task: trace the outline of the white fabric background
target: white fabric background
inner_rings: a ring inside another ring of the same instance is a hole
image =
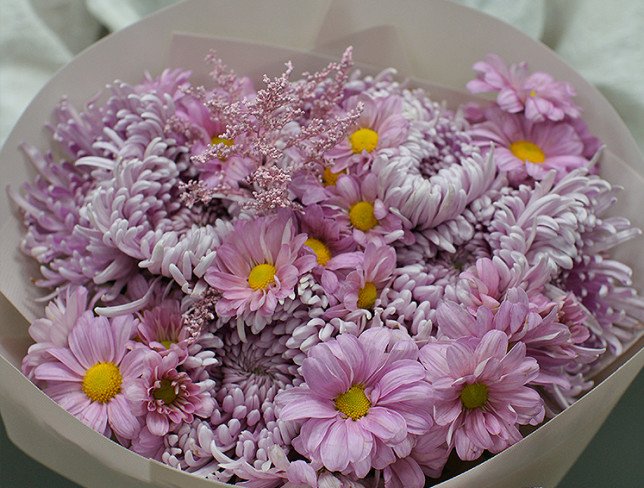
[[[463,4],[482,10],[513,25],[532,37],[545,43],[600,89],[617,110],[632,132],[640,147],[644,152],[644,2],[639,0],[458,0]],[[0,144],[4,141],[15,122],[31,99],[53,74],[76,54],[106,33],[120,29],[148,14],[178,0],[0,0]]]

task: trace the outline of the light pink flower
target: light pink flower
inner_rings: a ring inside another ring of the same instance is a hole
[[[396,267],[396,253],[393,247],[387,246],[379,246],[371,243],[366,246],[363,260],[355,270],[350,272],[337,291],[334,296],[338,303],[327,310],[325,318],[329,319],[340,317],[345,320],[358,323],[372,317],[372,313],[379,300],[380,294],[393,277],[393,273]]]
[[[349,111],[356,108],[359,104],[363,104],[364,108],[357,121],[356,125],[346,138],[325,155],[334,162],[333,171],[338,172],[358,163],[366,165],[371,161],[377,151],[386,148],[396,148],[405,141],[409,131],[409,122],[403,115],[403,101],[400,96],[392,95],[386,97],[374,98],[366,94],[361,94],[348,99],[345,104],[345,109]]]
[[[180,361],[177,355],[172,351],[164,356],[153,353],[147,355],[142,377],[131,382],[125,390],[125,395],[133,404],[133,411],[136,415],[145,417],[147,429],[152,435],[163,436],[172,428],[176,428],[183,423],[190,423],[194,420],[194,416],[205,418],[211,414],[215,406],[215,402],[208,390],[214,388],[214,383],[211,379],[198,384],[193,383],[187,373],[177,371]]]
[[[511,113],[525,112],[525,116],[529,121],[540,122],[547,120],[561,121],[567,116],[573,119],[579,117],[580,108],[571,100],[576,94],[572,85],[566,82],[555,81],[551,75],[542,72],[528,73],[526,63],[513,64],[508,67],[498,55],[490,54],[484,60],[474,64],[474,70],[478,72],[476,79],[469,82],[466,87],[473,93],[497,92],[497,103],[502,110]]]
[[[151,309],[143,311],[143,316],[137,328],[139,342],[135,341],[133,345],[144,345],[163,356],[167,355],[171,350],[181,358],[185,358],[190,341],[190,335],[188,329],[183,326],[179,300],[168,299]]]
[[[300,435],[293,440],[294,447],[313,462],[319,462],[330,471],[338,471],[363,477],[373,468],[382,469],[397,460],[397,453],[408,452],[411,447],[410,435],[419,435],[428,431],[432,424],[428,402],[431,391],[425,380],[425,373],[417,360],[417,347],[411,338],[384,328],[374,328],[363,332],[358,339],[348,333],[313,347],[301,366],[305,383],[297,387],[281,392],[276,399],[281,408],[277,411],[279,419],[302,421]]]
[[[132,406],[122,391],[144,371],[145,352],[141,349],[129,352],[126,347],[134,332],[137,322],[131,315],[117,317],[110,320],[104,317],[95,317],[89,310],[80,316],[69,334],[67,347],[51,347],[48,351],[56,360],[41,364],[34,371],[35,378],[47,382],[45,393],[88,426],[106,436],[110,436],[112,431],[122,438],[131,439],[137,434],[140,428],[139,421],[132,412]]]
[[[305,207],[299,219],[301,232],[306,233],[308,237],[304,245],[316,254],[317,263],[313,270],[313,274],[321,283],[327,293],[332,293],[336,291],[340,279],[346,277],[346,269],[354,269],[363,262],[363,253],[356,251],[357,247],[348,226],[343,226],[334,219],[324,214],[324,210],[318,204]]]
[[[328,200],[328,204],[338,211],[336,218],[341,225],[351,227],[355,241],[365,247],[369,241],[381,244],[389,244],[404,237],[405,233],[402,229],[402,220],[391,212],[379,195],[385,192],[379,186],[378,178],[374,173],[370,173],[361,178],[351,175],[343,175],[339,177],[335,186],[332,190],[334,196]]]
[[[560,374],[560,368],[570,363],[578,361],[586,363],[595,358],[600,351],[596,350],[592,351],[581,346],[589,335],[588,330],[580,324],[567,325],[559,322],[560,311],[564,304],[549,303],[547,307],[530,301],[526,292],[519,288],[510,288],[499,307],[494,311],[485,306],[479,307],[474,314],[467,311],[465,307],[450,301],[446,301],[440,304],[437,310],[436,317],[438,323],[439,335],[454,339],[472,337],[482,338],[489,330],[498,330],[504,332],[513,344],[519,342],[525,344],[528,356],[537,360],[540,370],[533,382],[537,384],[558,384],[567,387],[565,376]],[[572,304],[567,303],[565,310],[572,314]]]
[[[287,453],[281,446],[272,445],[266,449],[268,459],[259,469],[251,465],[242,458],[223,463],[222,467],[230,471],[243,480],[237,485],[250,488],[365,488],[365,484],[339,473],[331,473],[324,469],[320,463],[312,463],[299,459],[292,461],[287,457]]]
[[[428,433],[413,438],[413,446],[409,456],[399,459],[394,463],[386,467],[383,472],[385,484],[385,488],[423,488],[426,484],[425,476],[436,478],[440,477],[443,469],[453,448],[446,440],[449,427],[434,424]]]
[[[433,414],[436,424],[449,427],[446,440],[448,444],[454,443],[459,457],[464,460],[476,460],[485,449],[495,454],[522,439],[517,425],[537,425],[543,420],[545,411],[543,401],[537,392],[525,385],[535,379],[539,371],[538,362],[525,356],[526,348],[523,343],[515,343],[508,353],[508,336],[500,331],[492,330],[479,339],[469,337],[450,342],[432,342],[420,349],[420,360],[427,369],[428,377],[433,389],[434,410]]]
[[[528,177],[537,180],[543,179],[550,170],[555,169],[558,180],[573,169],[584,166],[589,161],[583,156],[584,146],[573,126],[562,122],[547,122],[535,124],[521,116],[506,113],[490,107],[486,112],[487,121],[472,127],[473,142],[485,149],[489,148],[491,143],[494,144],[494,159],[499,169],[507,172],[512,183],[520,183]]]
[[[66,293],[49,302],[45,309],[45,318],[36,319],[29,327],[29,334],[36,342],[30,346],[27,354],[22,360],[22,371],[29,379],[38,383],[33,374],[35,368],[41,364],[50,361],[58,361],[55,357],[49,354],[49,350],[55,348],[64,348],[68,346],[68,335],[74,327],[79,317],[88,310],[88,290],[82,286],[75,289],[67,288]]]
[[[222,295],[216,305],[216,311],[221,317],[243,316],[256,313],[265,318],[273,314],[279,301],[291,295],[300,277],[316,265],[316,256],[303,250],[306,234],[297,234],[290,212],[283,211],[278,214],[247,221],[238,221],[233,232],[228,235],[224,243],[218,248],[216,257],[205,275],[205,280]]]

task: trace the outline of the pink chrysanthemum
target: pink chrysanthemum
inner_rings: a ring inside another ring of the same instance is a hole
[[[306,234],[297,234],[291,215],[287,210],[274,215],[247,221],[238,221],[234,230],[220,247],[212,264],[206,273],[205,278],[208,283],[222,294],[216,305],[216,311],[221,317],[243,316],[256,313],[264,317],[271,317],[280,301],[292,295],[299,278],[314,267],[316,262],[316,256],[302,249],[307,238]]]
[[[52,300],[45,308],[45,317],[36,320],[29,326],[29,334],[36,342],[29,347],[27,355],[22,359],[22,372],[31,380],[42,386],[34,377],[34,369],[45,362],[58,360],[48,352],[52,349],[68,347],[68,337],[78,320],[88,309],[88,290],[83,287],[78,287],[74,290],[68,288],[65,293]]]
[[[558,373],[561,367],[575,361],[589,362],[588,355],[593,358],[600,354],[600,350],[590,351],[580,346],[589,337],[576,328],[572,330],[566,325],[559,322],[559,306],[553,303],[544,309],[531,302],[525,291],[519,288],[510,288],[497,310],[493,311],[486,306],[480,306],[473,315],[463,306],[447,300],[439,306],[436,314],[439,330],[439,334],[453,339],[472,337],[482,338],[489,330],[498,330],[504,332],[513,344],[520,342],[526,345],[528,356],[537,360],[540,370],[533,382],[539,384],[559,383],[565,385],[565,379]]]
[[[362,261],[362,253],[356,251],[357,245],[352,237],[348,226],[343,228],[336,220],[325,215],[323,209],[317,205],[312,205],[305,208],[300,218],[300,230],[309,236],[304,244],[316,255],[317,263],[313,269],[313,273],[328,293],[336,292],[340,278],[346,276],[346,272],[339,274],[340,270],[355,269]]]
[[[366,246],[368,242],[375,242],[381,244],[390,244],[395,241],[401,239],[405,236],[400,218],[391,212],[379,195],[384,192],[379,186],[378,177],[374,174],[370,173],[360,179],[351,175],[343,175],[339,177],[333,190],[334,196],[327,202],[339,211],[336,218],[342,225],[346,225],[352,228],[354,240],[362,246]]]
[[[382,469],[396,461],[396,449],[404,449],[409,443],[409,436],[423,434],[431,427],[432,422],[427,402],[432,390],[425,381],[425,373],[417,360],[417,345],[407,336],[402,337],[385,328],[374,328],[366,331],[357,338],[346,333],[331,341],[315,346],[303,362],[302,373],[305,381],[303,385],[280,393],[276,400],[282,406],[278,414],[282,420],[302,421],[300,435],[292,441],[295,448],[314,462],[318,462],[331,471],[338,471],[363,477],[373,468]]]
[[[178,115],[188,121],[198,134],[190,147],[190,156],[197,156],[203,154],[212,146],[222,144],[227,147],[233,146],[237,141],[222,137],[226,130],[226,126],[222,123],[212,119],[210,114],[205,105],[199,100],[192,98],[184,102],[181,111]],[[251,159],[234,154],[224,158],[210,157],[195,166],[200,175],[200,179],[210,188],[218,188],[223,185],[235,188],[252,173],[256,166]]]
[[[470,337],[450,342],[433,342],[420,349],[420,360],[427,369],[429,380],[433,387],[432,396],[434,400],[434,420],[439,425],[448,426],[447,443],[454,442],[459,457],[464,460],[476,460],[485,449],[495,454],[522,439],[517,425],[537,425],[543,420],[545,411],[542,399],[537,392],[525,385],[537,377],[539,370],[536,360],[525,356],[526,349],[523,343],[517,343],[508,351],[509,342],[506,334],[500,331],[492,330],[479,339]]]
[[[543,179],[550,170],[555,170],[559,179],[572,170],[586,165],[589,161],[583,156],[584,146],[573,126],[562,122],[547,122],[535,124],[519,115],[508,114],[492,107],[486,111],[486,122],[475,125],[472,129],[472,135],[475,143],[485,149],[490,148],[490,143],[494,143],[494,159],[499,169],[509,173],[510,180],[514,183],[518,183],[529,177],[538,180]]]
[[[149,310],[144,311],[137,330],[139,342],[163,356],[167,355],[170,351],[174,351],[180,358],[184,358],[187,354],[187,349],[190,344],[190,334],[187,328],[183,326],[179,300],[166,300],[159,305]]]
[[[392,278],[396,265],[396,252],[391,246],[378,246],[371,243],[366,246],[363,259],[357,269],[348,275],[335,294],[335,299],[339,302],[327,310],[325,318],[329,319],[337,317],[356,323],[361,322],[364,326],[364,321],[372,317],[374,308],[378,303],[379,295]]]
[[[541,122],[546,120],[561,121],[567,116],[573,119],[579,117],[580,108],[571,100],[576,94],[572,84],[565,82],[555,81],[550,74],[539,72],[529,74],[525,63],[513,64],[508,67],[498,55],[490,54],[483,60],[474,64],[474,70],[478,72],[477,79],[470,81],[466,87],[473,93],[497,92],[497,103],[502,110],[511,113],[518,113],[524,111],[527,119],[536,122]]]
[[[48,352],[56,360],[43,363],[34,370],[34,375],[37,380],[46,381],[47,385],[44,389],[49,396],[84,423],[104,435],[110,436],[112,431],[121,438],[132,439],[140,429],[139,421],[132,412],[132,406],[125,396],[123,392],[145,370],[144,361],[146,353],[142,350],[128,351],[126,347],[134,332],[137,322],[131,315],[117,317],[110,320],[104,317],[96,317],[88,310],[80,316],[69,334],[67,346],[50,348]]]
[[[453,447],[446,442],[448,427],[434,424],[428,433],[413,438],[413,446],[408,456],[399,459],[394,463],[385,468],[383,472],[386,488],[422,488],[426,486],[426,477],[439,478]]]
[[[186,373],[177,371],[180,364],[180,358],[173,352],[163,356],[153,353],[147,355],[142,378],[132,381],[125,390],[125,395],[133,404],[133,412],[138,416],[145,417],[146,426],[152,435],[161,436],[167,434],[170,429],[177,427],[183,423],[191,423],[195,416],[206,418],[211,414],[215,406],[215,402],[210,393],[214,386],[214,381],[210,380],[195,384]]]
[[[395,148],[404,142],[409,131],[409,122],[403,115],[403,101],[401,97],[395,95],[384,97],[374,98],[366,94],[362,94],[357,96],[349,98],[345,104],[347,112],[356,108],[359,104],[363,104],[363,110],[358,119],[356,125],[346,138],[335,147],[327,153],[327,157],[334,161],[333,171],[338,172],[347,168],[358,162],[370,162],[377,151],[386,148]]]

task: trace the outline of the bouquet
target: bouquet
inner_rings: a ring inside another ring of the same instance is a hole
[[[89,426],[135,452],[207,478],[253,487],[291,486],[420,487],[441,476],[446,463],[482,460],[515,444],[534,427],[566,408],[592,386],[592,376],[638,334],[644,317],[644,301],[632,286],[629,267],[609,257],[609,250],[640,233],[626,219],[608,214],[618,191],[598,175],[603,144],[585,127],[573,85],[491,54],[474,66],[475,78],[467,85],[472,94],[493,93],[492,99],[451,108],[387,70],[371,77],[353,69],[350,48],[340,60],[317,72],[295,77],[289,62],[284,73],[256,87],[210,54],[211,83],[194,86],[186,70],[169,70],[134,85],[117,81],[80,111],[64,100],[56,107],[50,127],[56,150],[43,152],[26,144],[23,149],[38,173],[34,181],[10,192],[23,213],[26,231],[21,249],[40,264],[41,276],[34,284],[52,290],[44,317],[33,322],[29,330],[34,342],[23,362],[23,372],[61,406]]]

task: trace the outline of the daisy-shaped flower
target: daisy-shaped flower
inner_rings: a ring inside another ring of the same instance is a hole
[[[130,352],[126,346],[133,334],[137,324],[135,319],[130,315],[117,317],[110,320],[104,317],[96,317],[88,310],[80,316],[69,334],[67,346],[51,348],[48,352],[56,360],[41,364],[34,371],[35,379],[47,382],[45,393],[88,426],[106,436],[110,436],[112,431],[117,435],[126,439],[132,439],[141,427],[132,410],[132,406],[123,393],[129,383],[133,382],[145,370],[144,361],[146,354],[141,348]]]
[[[299,278],[314,267],[316,263],[316,256],[302,249],[307,238],[306,234],[297,234],[291,215],[287,210],[274,215],[246,221],[239,220],[234,229],[218,249],[216,257],[205,275],[205,281],[222,294],[216,305],[216,311],[222,317],[244,316],[255,313],[265,318],[272,316],[279,302],[292,295]]]
[[[153,435],[160,436],[167,434],[170,429],[185,423],[191,423],[195,416],[205,418],[211,414],[215,406],[215,402],[209,391],[214,387],[214,383],[211,379],[198,384],[193,383],[187,373],[176,371],[180,364],[180,358],[172,351],[164,356],[152,353],[147,356],[142,378],[136,380],[130,383],[125,391],[125,395],[133,403],[133,410],[136,415],[144,417],[148,431]]]
[[[491,330],[480,339],[468,337],[451,342],[431,342],[420,350],[420,360],[427,370],[428,378],[433,388],[434,409],[433,414],[436,424],[449,427],[447,434],[447,444],[454,443],[459,457],[464,460],[476,460],[485,449],[495,454],[519,441],[522,437],[516,425],[536,425],[543,421],[545,411],[543,401],[537,392],[525,385],[537,377],[540,370],[535,359],[525,357],[526,347],[522,342],[517,343],[508,351],[509,344],[507,335],[503,331]]]
[[[348,226],[343,227],[335,219],[325,216],[323,208],[315,204],[305,208],[303,213],[300,217],[300,230],[309,236],[304,244],[316,255],[317,263],[313,270],[314,275],[320,282],[328,294],[336,291],[340,278],[344,277],[347,273],[339,274],[340,270],[354,269],[362,262],[363,254],[356,251],[357,245],[352,237]]]
[[[327,310],[324,318],[331,319],[337,317],[343,318],[344,320],[362,324],[373,316],[373,311],[378,301],[380,294],[393,277],[396,264],[396,252],[391,246],[380,246],[370,243],[365,250],[362,262],[357,268],[348,275],[335,294],[338,303]]]
[[[510,113],[518,113],[524,111],[527,119],[536,122],[541,122],[545,120],[560,121],[567,116],[573,119],[579,117],[580,108],[571,101],[576,94],[573,86],[569,83],[554,80],[551,75],[541,72],[529,74],[525,63],[513,64],[508,67],[498,55],[490,54],[482,61],[475,63],[474,70],[478,72],[477,79],[470,81],[466,87],[473,93],[497,92],[497,104],[503,110]]]
[[[49,350],[57,348],[64,348],[68,346],[68,337],[70,332],[74,327],[79,317],[88,310],[88,290],[83,287],[77,287],[74,291],[67,287],[66,294],[61,294],[49,303],[45,309],[45,317],[36,320],[29,326],[29,334],[36,342],[29,347],[27,355],[22,360],[22,372],[30,379],[41,387],[40,383],[35,381],[33,373],[35,368],[48,361],[58,361],[55,357],[50,354]]]
[[[334,161],[333,172],[338,172],[358,163],[368,164],[373,158],[377,151],[387,148],[395,148],[404,142],[409,132],[409,122],[403,115],[403,101],[401,97],[396,95],[375,98],[366,94],[362,94],[348,99],[345,105],[347,112],[354,109],[361,103],[364,108],[357,121],[357,126],[352,129],[344,140],[327,153],[327,157]]]
[[[352,230],[355,241],[365,247],[369,241],[381,244],[389,244],[404,237],[405,233],[402,229],[401,219],[390,211],[388,207],[380,196],[385,193],[385,189],[379,187],[378,177],[374,174],[370,173],[360,179],[351,175],[341,175],[332,191],[334,195],[328,202],[333,208],[339,210],[336,219],[340,224],[350,226]]]
[[[525,291],[519,288],[510,288],[499,307],[494,312],[486,306],[480,306],[473,315],[463,306],[447,300],[439,306],[436,315],[439,328],[439,334],[454,339],[470,337],[483,337],[489,330],[498,330],[504,332],[512,343],[522,342],[526,347],[528,356],[537,360],[540,370],[533,383],[546,384],[556,383],[566,386],[565,379],[558,374],[561,367],[572,362],[588,362],[599,354],[601,350],[590,350],[580,346],[589,336],[581,331],[559,322],[560,304],[551,303],[545,308],[531,301]]]
[[[143,316],[137,328],[139,342],[134,342],[134,345],[142,344],[164,356],[172,350],[181,358],[185,358],[190,341],[189,340],[190,336],[189,332],[182,322],[182,315],[179,301],[168,299],[151,309],[143,312]]]
[[[193,99],[188,103],[184,103],[184,111],[179,115],[186,119],[198,131],[199,137],[195,139],[190,147],[190,155],[195,156],[203,155],[210,150],[214,150],[218,144],[228,148],[241,141],[222,137],[226,131],[226,126],[222,123],[212,119],[206,107],[199,100]],[[200,175],[200,180],[206,183],[211,188],[219,187],[223,185],[237,188],[240,182],[250,175],[256,166],[251,159],[234,154],[226,158],[206,157],[195,166]]]
[[[500,170],[507,171],[512,183],[520,183],[528,177],[537,180],[543,179],[550,170],[556,170],[558,180],[574,169],[584,166],[589,161],[583,156],[584,146],[573,126],[562,122],[546,122],[535,124],[520,115],[509,114],[497,109],[491,108],[486,111],[486,122],[475,125],[472,129],[472,135],[475,143],[485,149],[490,148],[490,143],[494,143],[494,158]]]
[[[407,336],[398,335],[386,328],[374,328],[366,331],[357,338],[349,334],[340,335],[335,339],[315,346],[303,362],[302,371],[305,383],[297,387],[281,392],[276,399],[281,408],[278,412],[279,419],[302,421],[300,435],[293,440],[294,447],[313,462],[320,463],[329,470],[364,477],[373,468],[382,469],[396,461],[396,449],[402,449],[409,444],[409,436],[426,433],[432,424],[428,400],[431,395],[431,389],[425,380],[425,373],[417,360],[417,345]]]

